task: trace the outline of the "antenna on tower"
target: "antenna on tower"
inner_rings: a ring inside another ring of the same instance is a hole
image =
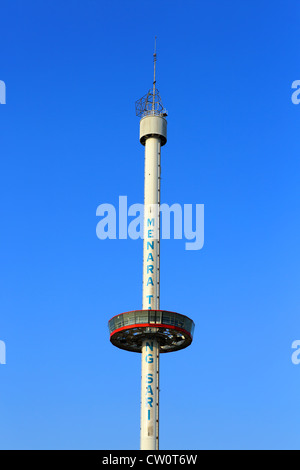
[[[155,105],[156,87],[156,63],[157,59],[156,46],[157,36],[155,36],[155,42],[153,58],[154,66],[154,71],[153,88],[153,101],[152,106],[153,114],[155,109]]]
[[[147,94],[142,97],[141,99],[137,100],[135,105],[136,109],[136,115],[142,118],[150,114],[158,116],[166,117],[168,115],[167,111],[164,107],[161,99],[159,91],[156,87],[156,66],[157,56],[156,47],[157,37],[155,36],[154,52],[153,54],[154,70],[153,87],[149,90]]]

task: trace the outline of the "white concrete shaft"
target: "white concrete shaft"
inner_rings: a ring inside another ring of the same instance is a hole
[[[160,139],[155,137],[146,139],[145,150],[145,178],[144,211],[144,241],[143,264],[143,309],[148,310],[154,310],[159,309],[159,277],[158,273],[159,265],[158,259],[159,255],[159,247],[160,243],[159,236],[159,169],[160,143]]]
[[[160,219],[159,215],[160,193],[160,156],[161,144],[159,136],[148,137],[145,142],[145,184],[144,207],[144,241],[143,264],[143,310],[158,310],[160,306],[159,272],[160,266],[160,234],[159,225]],[[159,344],[154,340],[149,340],[143,342],[142,351],[142,372],[141,395],[141,427],[140,446],[141,450],[158,450],[159,446]]]
[[[156,340],[144,340],[142,347],[142,375],[141,398],[141,450],[158,450],[158,411],[159,389],[158,373],[159,365],[159,345]]]

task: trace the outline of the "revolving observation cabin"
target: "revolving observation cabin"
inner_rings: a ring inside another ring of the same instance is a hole
[[[165,353],[176,351],[188,347],[192,342],[195,325],[191,319],[181,314],[173,312],[157,310],[138,310],[120,314],[112,318],[109,322],[110,340],[114,346],[123,349],[134,352],[141,352],[143,341],[155,338],[159,342],[160,352]]]

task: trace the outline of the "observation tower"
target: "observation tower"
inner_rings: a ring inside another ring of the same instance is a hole
[[[140,142],[145,148],[144,199],[144,229],[143,252],[143,289],[142,310],[131,311],[114,316],[109,322],[110,341],[115,346],[124,350],[141,353],[142,368],[141,381],[141,407],[140,450],[159,450],[159,361],[161,353],[170,353],[188,347],[192,342],[195,324],[191,319],[181,314],[160,309],[160,211],[161,189],[161,149],[167,142],[167,112],[163,105],[159,92],[156,86],[156,65],[157,57],[155,40],[154,61],[154,73],[153,86],[146,95],[136,102],[136,114],[140,119]]]

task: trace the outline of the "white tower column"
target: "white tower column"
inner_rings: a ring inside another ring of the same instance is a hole
[[[159,343],[154,339],[144,340],[142,347],[142,376],[141,399],[141,439],[140,446],[141,450],[158,450],[159,445],[158,438],[158,406],[159,396],[158,383],[159,347]]]
[[[144,208],[144,232],[143,275],[143,310],[159,310],[159,237],[159,206],[160,198],[159,194],[160,184],[160,149],[161,145],[159,136],[147,138],[145,142],[145,185]],[[159,410],[159,343],[154,339],[144,340],[142,347],[142,373],[141,396],[141,450],[158,450],[159,444],[159,418],[158,414]]]
[[[143,310],[155,310],[159,309],[159,276],[158,272],[159,268],[159,245],[160,241],[159,224],[159,169],[160,139],[157,137],[149,137],[145,143],[145,161],[144,216],[144,224],[143,279]]]
[[[148,114],[140,120],[140,141],[145,147],[144,228],[143,265],[143,310],[160,310],[160,216],[159,212],[160,196],[161,146],[165,144],[167,139],[167,123],[163,116],[155,114]],[[155,326],[155,319],[152,326],[147,327],[147,334],[150,338],[144,340],[142,346],[142,369],[141,392],[141,433],[140,446],[142,450],[158,450],[159,446],[159,357],[160,345],[155,337],[157,330]],[[149,321],[151,325],[151,314]],[[150,336],[153,331],[154,336]]]

